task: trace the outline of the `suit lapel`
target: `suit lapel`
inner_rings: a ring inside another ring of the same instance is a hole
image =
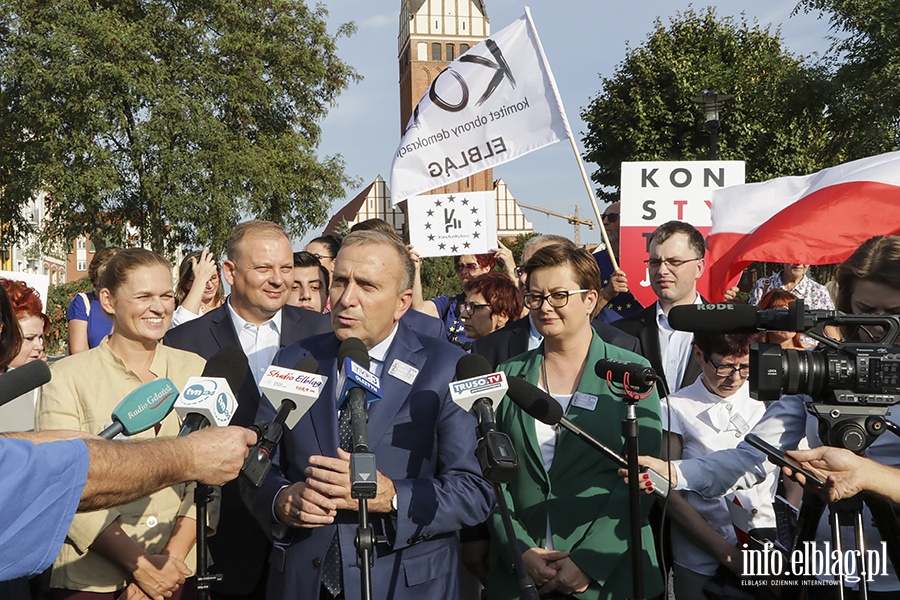
[[[537,467],[534,471],[541,474],[545,482],[549,482],[549,477],[545,469],[535,429],[535,420],[520,409],[518,415],[519,425],[524,434],[525,449],[529,457]],[[540,366],[543,359],[543,342],[538,351],[533,353],[524,365],[520,376],[528,381],[538,382],[540,378]]]
[[[423,376],[425,361],[422,345],[406,325],[400,321],[397,333],[385,357],[380,376],[382,399],[369,407],[368,437],[371,449],[375,447],[394,422],[396,414],[406,403],[416,381],[408,383],[388,373],[395,361],[400,361],[409,365],[418,370],[417,378]]]
[[[211,318],[212,324],[211,331],[212,335],[220,349],[226,347],[231,346],[242,348],[232,322],[230,313],[227,305],[222,305]]]
[[[320,396],[310,409],[310,417],[321,454],[327,456],[336,456],[336,450],[339,444],[338,431],[338,418],[336,405],[338,376],[337,369],[337,352],[339,343],[336,336],[332,335],[325,338],[319,347],[308,348],[319,363],[319,373],[328,376],[328,380],[324,387]]]
[[[509,358],[522,354],[528,350],[528,342],[530,327],[528,317],[520,320],[522,325],[514,327],[511,332],[512,334],[509,339]]]

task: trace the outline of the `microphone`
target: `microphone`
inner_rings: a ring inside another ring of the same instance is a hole
[[[535,419],[551,426],[559,425],[609,458],[621,468],[627,468],[627,461],[620,455],[567,419],[563,414],[562,408],[557,401],[548,394],[525,380],[512,375],[508,379],[509,388],[508,397],[524,411]],[[643,468],[641,472],[649,473],[654,489],[654,493],[664,499],[668,494],[670,483],[666,478],[651,469]]]
[[[367,349],[362,341],[357,338],[348,338],[341,343],[337,356],[341,368],[342,390],[338,402],[339,407],[346,401],[352,432],[352,454],[350,462],[351,494],[352,498],[369,499],[376,497],[377,485],[375,455],[369,451],[367,440],[367,404],[380,398],[380,382],[377,376],[368,371],[370,361]]]
[[[283,396],[272,423],[262,423],[254,426],[259,436],[258,441],[250,451],[241,469],[241,474],[253,487],[259,487],[270,470],[272,457],[275,448],[282,438],[285,425],[291,429],[316,400],[327,377],[317,376],[318,362],[311,356],[306,356],[299,359],[292,370],[271,365],[260,384],[260,388],[274,407],[273,399],[279,395]],[[297,411],[298,403],[302,406],[302,410]]]
[[[474,413],[478,421],[477,431],[479,443],[476,449],[476,455],[485,478],[491,482],[502,483],[509,482],[518,465],[517,455],[511,441],[507,435],[497,430],[493,407],[498,405],[508,390],[505,373],[499,372],[492,373],[491,366],[485,358],[476,354],[467,354],[460,358],[456,366],[456,381],[450,383],[451,397],[455,403],[464,409]]]
[[[108,440],[120,434],[131,436],[151,428],[160,423],[171,411],[179,395],[178,391],[173,382],[167,378],[162,378],[151,381],[140,386],[127,395],[113,410],[111,416],[112,423],[97,435]]]
[[[232,346],[221,349],[207,361],[201,376],[189,378],[175,406],[176,411],[182,421],[182,426],[179,437],[193,432],[211,425],[224,426],[229,424],[237,408],[237,402],[233,390],[240,389],[248,373],[248,361],[242,350]]]
[[[675,329],[680,331],[718,333],[754,333],[758,331],[757,316],[759,309],[751,305],[722,303],[717,304],[683,305],[672,307],[668,314],[669,324]]]
[[[613,359],[599,359],[595,365],[595,372],[602,379],[619,383],[628,388],[633,388],[636,394],[645,394],[651,392],[658,376],[652,368],[639,364]]]
[[[311,356],[306,356],[299,359],[292,369],[270,365],[259,384],[259,388],[275,409],[277,413],[274,421],[284,425],[291,430],[307,412],[318,398],[324,385],[329,377],[318,375],[318,362]],[[284,409],[284,415],[279,422],[279,416]],[[277,405],[275,399],[280,397],[281,401]]]
[[[34,360],[20,367],[12,369],[0,376],[0,407],[20,396],[37,388],[50,381],[51,375],[48,365],[42,360]]]

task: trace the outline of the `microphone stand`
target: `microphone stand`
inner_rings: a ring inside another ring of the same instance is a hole
[[[197,600],[208,600],[211,583],[222,581],[223,577],[221,574],[208,574],[208,545],[206,536],[207,506],[213,495],[213,487],[197,481],[194,494],[194,499],[196,506],[196,543],[197,559],[196,596]]]
[[[527,573],[522,556],[519,550],[508,506],[500,485],[510,480],[518,465],[517,455],[510,439],[506,434],[495,430],[484,431],[484,422],[493,422],[491,408],[486,402],[479,400],[473,405],[478,421],[476,431],[479,439],[476,454],[485,479],[491,482],[500,513],[506,536],[507,545],[512,557],[521,600],[539,600],[539,596],[533,581]]]
[[[366,438],[354,434],[354,443],[350,461],[351,497],[358,500],[358,523],[356,536],[354,542],[357,552],[357,564],[360,569],[361,600],[372,600],[371,570],[374,560],[374,545],[387,540],[376,535],[369,521],[368,500],[377,497],[377,479],[375,454],[369,451]],[[354,410],[355,403],[350,404],[351,420],[367,418],[364,401],[362,410]],[[365,428],[365,419],[361,425]]]
[[[629,495],[629,526],[631,541],[632,575],[633,583],[633,598],[637,600],[643,600],[644,596],[643,573],[643,553],[641,533],[640,505],[642,493],[639,489],[638,438],[638,426],[635,405],[638,399],[626,394],[623,399],[626,403],[626,416],[622,423],[622,430],[625,440]]]

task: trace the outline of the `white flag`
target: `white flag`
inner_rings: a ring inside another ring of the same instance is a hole
[[[451,194],[424,195],[412,198],[407,203],[410,237],[410,242],[421,257],[450,256],[469,254],[486,254],[496,247],[497,233],[495,191]]]
[[[465,178],[571,136],[571,132],[555,83],[527,7],[524,16],[460,56],[435,78],[415,109],[392,161],[390,187],[394,204],[415,195]]]

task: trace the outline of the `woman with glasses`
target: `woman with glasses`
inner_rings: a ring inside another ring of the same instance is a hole
[[[225,300],[224,291],[220,276],[220,268],[211,253],[205,248],[201,251],[195,251],[184,257],[179,269],[179,276],[175,291],[175,296],[177,307],[172,316],[171,327],[175,327],[183,323],[197,318],[223,304]]]
[[[750,397],[748,387],[750,343],[763,341],[763,332],[749,334],[695,333],[693,356],[702,371],[697,381],[676,392],[665,401],[662,411],[664,426],[663,455],[675,460],[706,456],[716,451],[734,447],[763,416],[766,404]],[[702,588],[719,572],[717,579],[730,579],[728,572],[740,575],[742,570],[741,545],[748,542],[747,534],[752,530],[771,529],[763,537],[771,538],[776,524],[773,500],[778,480],[778,467],[767,463],[765,479],[760,485],[724,496],[706,498],[687,490],[669,493],[668,512],[673,524],[671,531],[675,598],[687,600],[706,597]]]
[[[615,464],[564,430],[537,422],[507,399],[498,406],[496,417],[498,428],[512,438],[520,463],[510,482],[502,487],[513,516],[517,544],[527,571],[544,597],[554,598],[619,599],[631,596],[628,490],[617,477]],[[582,249],[555,244],[537,250],[523,267],[527,277],[524,301],[543,340],[540,346],[499,365],[508,375],[521,377],[549,393],[561,406],[567,418],[610,447],[620,451],[625,447],[621,429],[627,406],[595,372],[596,361],[607,358],[648,365],[647,361],[638,355],[604,343],[589,324],[598,309],[599,270],[592,256]],[[496,513],[489,521],[490,536],[488,598],[513,600],[519,596],[502,520]],[[651,453],[660,448],[661,432],[658,394],[654,391],[637,404],[641,451]],[[646,519],[651,504],[641,506],[644,585],[648,598],[662,593],[662,582],[656,562],[652,533]]]
[[[522,301],[517,287],[506,274],[492,271],[469,280],[464,287],[465,301],[459,305],[461,319],[464,325],[466,337],[473,340],[483,337],[505,326],[508,321],[518,319],[522,311]]]

